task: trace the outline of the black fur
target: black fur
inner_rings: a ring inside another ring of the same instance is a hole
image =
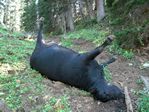
[[[44,75],[48,78],[55,81],[60,81],[66,84],[91,92],[95,99],[105,102],[110,100],[114,100],[122,98],[124,98],[124,95],[121,89],[113,85],[108,85],[104,77],[103,66],[99,65],[95,59],[95,57],[101,53],[105,47],[111,43],[112,41],[111,37],[108,37],[107,39],[102,45],[91,51],[86,53],[80,54],[70,49],[54,44],[48,46],[43,43],[42,40],[42,22],[40,23],[39,34],[38,32],[36,47],[30,59],[30,64],[32,68],[38,71],[43,75]],[[115,60],[109,60],[109,61],[103,64],[105,66],[111,63]]]

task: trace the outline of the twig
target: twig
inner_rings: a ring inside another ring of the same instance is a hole
[[[127,112],[133,112],[133,109],[130,96],[129,97],[128,88],[126,87],[124,87],[125,96],[125,100],[127,108]]]
[[[58,107],[59,103],[60,103],[61,99],[58,99],[54,106],[54,107]]]

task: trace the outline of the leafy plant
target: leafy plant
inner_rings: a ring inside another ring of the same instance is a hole
[[[141,112],[148,112],[149,108],[149,92],[145,91],[140,91],[139,95],[140,99],[139,97],[138,107],[138,111]]]
[[[70,32],[66,34],[66,38],[73,39],[80,39],[78,38],[92,41],[97,44],[98,42],[98,44],[104,41],[105,37],[108,35],[108,31],[102,31],[104,30],[97,31],[99,30],[91,28],[89,29],[80,29],[73,32]]]
[[[105,78],[107,81],[111,81],[112,80],[112,76],[107,66],[106,68],[105,66],[104,70],[105,76]]]
[[[123,23],[124,21],[125,20],[121,17],[122,18],[116,18],[108,23],[110,23],[110,25],[119,25]]]
[[[22,33],[18,32],[14,32],[12,35],[12,36],[17,38],[18,37],[23,37],[24,35]]]
[[[139,84],[143,84],[143,81],[140,79],[139,79],[135,81],[137,82],[135,83]]]
[[[10,108],[11,107],[12,109],[16,109],[20,107],[21,105],[21,101],[20,96],[17,91],[17,88],[21,87],[20,86],[20,84],[16,82],[16,79],[15,79],[16,77],[11,78],[15,80],[12,80],[11,82],[5,83],[4,83],[2,87],[3,87],[5,92],[6,90],[8,95],[4,98],[6,101],[6,102]]]
[[[53,112],[71,112],[71,111],[70,107],[68,103],[67,96],[63,96],[59,98],[52,97],[47,104],[43,107],[42,112],[48,112],[46,111]]]
[[[61,39],[61,42],[62,46],[68,47],[72,47],[73,44],[71,39],[67,38],[69,39]]]
[[[110,52],[115,53],[121,55],[126,58],[129,59],[133,58],[134,57],[134,53],[130,50],[129,51],[121,48],[115,41],[108,49]]]

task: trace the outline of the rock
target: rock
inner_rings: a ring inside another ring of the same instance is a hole
[[[131,63],[128,64],[129,66],[133,66],[133,64]]]
[[[143,68],[149,68],[149,62],[147,62],[143,64]]]

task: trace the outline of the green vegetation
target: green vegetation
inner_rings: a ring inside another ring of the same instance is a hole
[[[149,112],[149,91],[144,89],[145,90],[140,90],[134,91],[134,95],[135,94],[139,97],[137,107],[138,105],[138,112]]]
[[[103,42],[108,33],[109,32],[101,30],[95,29],[93,26],[92,28],[84,29],[86,28],[77,30],[76,31],[67,33],[66,37],[67,35],[67,38],[75,39],[73,38],[78,39],[80,39],[78,38],[83,39],[84,39],[92,41],[97,43],[98,42]]]
[[[61,41],[62,46],[68,47],[72,47],[73,45],[72,40],[68,38],[69,39],[66,39],[62,38]]]
[[[138,90],[134,91],[134,95],[135,94],[139,97],[138,100],[138,105],[137,103],[138,108],[138,112],[149,112],[149,91],[148,90],[144,88],[143,90]],[[137,81],[136,79],[136,83],[139,85],[144,85],[143,82],[143,80],[142,79],[138,79]]]
[[[9,34],[7,30],[8,29],[6,29],[1,26],[0,27],[0,34],[4,35],[4,36]]]
[[[1,99],[4,99],[10,108],[15,109],[19,108],[21,105],[21,94],[25,93],[31,90],[30,86],[23,86],[25,85],[25,81],[29,81],[28,78],[29,78],[30,70],[28,72],[24,73],[22,73],[26,67],[28,55],[31,54],[32,50],[34,45],[33,42],[27,41],[22,41],[16,38],[15,37],[15,42],[13,39],[4,37],[1,37],[0,40],[0,50],[1,52],[0,57],[1,61],[0,63],[1,65],[0,70],[1,74],[0,79],[1,90],[3,94],[2,93]],[[26,77],[23,76],[25,75]]]
[[[149,112],[149,90],[148,92],[146,91],[140,91],[139,95],[140,99],[139,97],[138,110],[140,112]]]
[[[95,45],[96,46],[101,45],[109,34],[110,34],[110,31],[105,28],[105,29],[101,27],[101,26],[96,23],[94,25],[90,23],[92,25],[88,28],[89,27],[85,28],[80,27],[80,26],[77,28],[81,28],[83,29],[77,29],[76,31],[67,33],[65,36],[66,39],[62,39],[62,45],[69,47],[72,45],[72,40],[70,39],[83,39],[88,40],[94,43]],[[132,50],[128,50],[121,48],[119,44],[118,45],[117,37],[116,40],[108,47],[108,51],[113,53],[116,54],[121,55],[126,58],[129,59],[133,58],[134,54]],[[116,32],[119,33],[121,34],[121,32]]]
[[[4,29],[1,25],[0,27],[0,32],[1,36],[5,37],[5,36],[10,37],[14,37],[15,38],[24,36],[23,35],[23,34],[19,32],[16,32],[12,33],[9,29],[5,28]]]
[[[105,75],[105,79],[110,82],[112,80],[112,76],[107,66],[106,68],[105,66],[104,71]]]
[[[136,84],[143,84],[143,81],[141,79],[137,79],[139,80],[136,80]]]
[[[34,48],[35,44],[36,43],[31,40],[27,39],[20,39],[20,33],[15,33],[11,34],[12,38],[9,38],[10,33],[6,30],[4,29],[0,29],[0,35],[1,33],[0,40],[0,99],[3,100],[7,104],[9,108],[13,110],[17,110],[22,109],[24,104],[28,103],[31,107],[31,111],[37,111],[48,112],[46,111],[55,112],[70,112],[71,110],[68,101],[67,96],[63,96],[55,97],[54,96],[48,99],[41,104],[38,104],[38,102],[35,97],[37,96],[42,98],[42,96],[46,95],[45,92],[46,91],[45,86],[42,81],[43,81],[43,78],[37,71],[30,69],[29,62],[29,57],[31,54]],[[53,93],[49,93],[47,94],[51,94]],[[37,107],[34,105],[38,105]]]
[[[48,103],[43,106],[42,111],[43,112],[48,112],[46,111],[51,112],[71,112],[71,110],[69,106],[67,97],[65,96],[61,97],[59,98],[61,99],[58,99],[54,97],[51,98]]]
[[[21,107],[22,105],[22,99],[24,96],[24,94],[26,94],[32,91],[33,92],[32,94],[36,95],[37,94],[42,93],[43,87],[44,86],[39,84],[42,82],[42,77],[39,75],[35,76],[36,74],[38,74],[38,73],[34,71],[34,74],[33,73],[32,71],[32,75],[35,77],[29,75],[31,74],[29,73],[30,70],[28,69],[26,70],[29,70],[29,71],[24,72],[23,74],[20,73],[16,74],[8,75],[10,74],[5,74],[0,76],[0,78],[1,84],[0,82],[2,92],[1,99],[3,99],[7,104],[10,108],[15,110]],[[35,90],[33,91],[31,90]],[[32,86],[33,85],[35,86]]]
[[[146,46],[148,42],[147,36],[149,32],[148,31],[148,13],[149,15],[148,6],[148,0],[113,0],[109,6],[108,11],[109,9],[109,13],[108,20],[109,18],[109,23],[111,26],[112,31],[117,37],[117,43],[120,47],[130,49],[135,49],[141,47]]]
[[[110,52],[115,53],[119,55],[121,55],[127,59],[130,59],[134,57],[134,54],[132,50],[127,50],[123,49],[115,42],[113,42],[113,43],[108,49]]]

